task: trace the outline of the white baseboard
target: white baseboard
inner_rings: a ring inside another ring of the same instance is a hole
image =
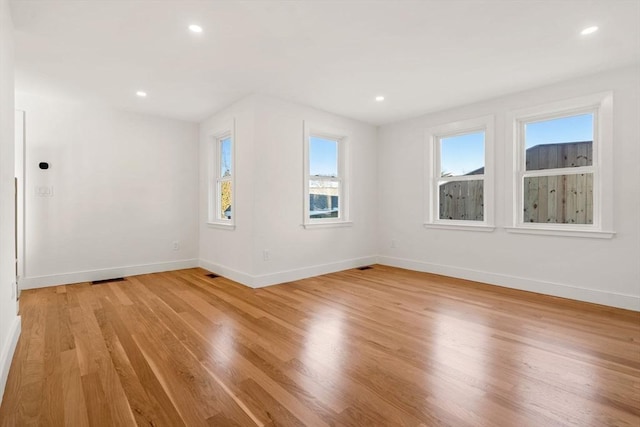
[[[562,284],[501,274],[469,269],[414,260],[384,256],[379,256],[378,260],[379,264],[412,270],[431,273],[475,281],[510,288],[576,300],[632,310],[640,312],[640,300],[639,296],[601,291]]]
[[[563,284],[458,267],[408,259],[383,256],[368,256],[358,258],[259,275],[252,275],[206,260],[190,259],[168,262],[69,273],[34,277],[25,277],[20,280],[20,290],[99,280],[190,268],[198,266],[252,288],[258,288],[302,279],[377,263],[390,266],[460,278],[511,288],[632,310],[640,312],[640,296],[602,291]]]
[[[346,260],[331,263],[318,265],[301,268],[262,275],[254,276],[253,288],[258,288],[307,278],[336,272],[359,267],[374,264],[378,261],[378,256],[369,256],[365,257]]]
[[[39,288],[60,285],[87,282],[98,280],[104,280],[118,277],[122,277],[176,270],[198,267],[198,259],[187,259],[183,260],[130,266],[119,267],[104,269],[83,271],[52,275],[29,277],[24,277],[20,279],[20,290]]]
[[[21,320],[20,316],[15,316],[10,328],[9,333],[1,349],[0,358],[0,402],[1,404],[13,357],[21,331]]]
[[[253,276],[210,261],[200,259],[198,263],[199,267],[207,270],[224,277],[246,286],[252,287],[253,281]]]
[[[298,269],[288,270],[261,275],[252,275],[234,270],[219,264],[204,260],[200,260],[199,266],[203,268],[230,279],[246,286],[253,288],[259,288],[293,281],[363,266],[377,263],[377,256],[369,256],[360,258],[345,260],[333,263],[310,266]]]

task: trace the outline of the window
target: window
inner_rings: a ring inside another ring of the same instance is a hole
[[[515,158],[514,163],[514,228],[522,230],[568,233],[574,235],[603,231],[603,225],[610,229],[610,216],[608,208],[603,210],[603,184],[610,185],[610,169],[604,165],[609,163],[611,158],[611,94],[605,94],[538,108],[516,114],[513,119],[514,127]]]
[[[492,165],[493,130],[493,116],[452,123],[427,130],[428,151],[427,191],[429,195],[426,209],[427,215],[425,226],[430,227],[472,229],[489,231],[493,229],[493,215],[492,202],[493,196]]]
[[[212,163],[210,182],[209,199],[209,223],[213,225],[230,226],[234,226],[234,178],[235,174],[234,167],[234,139],[231,125],[228,129],[217,133],[212,136],[212,153],[211,157]]]
[[[544,120],[521,122],[522,130],[522,139],[521,143],[524,147],[524,166],[522,172],[522,221],[527,223],[574,224],[593,224],[593,178],[595,170],[593,163],[594,125],[594,111]]]
[[[329,129],[310,125],[305,122],[305,138],[304,142],[305,164],[305,173],[304,218],[303,223],[305,227],[316,225],[341,225],[348,224],[348,213],[347,204],[348,190],[346,177],[347,167],[346,157],[347,149],[347,138],[344,132]]]

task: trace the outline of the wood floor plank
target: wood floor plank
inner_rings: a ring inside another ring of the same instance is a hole
[[[167,424],[171,420],[163,419],[164,413],[155,400],[146,393],[137,376],[111,324],[103,317],[100,318],[99,324],[114,367],[119,377],[122,387],[130,406],[133,417],[134,416],[136,424],[142,426],[150,426]]]
[[[222,277],[210,278],[200,268],[131,277],[124,281],[91,286],[87,283],[24,291],[21,298],[22,334],[18,342],[0,412],[0,427],[40,425],[241,426],[512,426],[640,426],[640,313],[583,303],[435,275],[376,265],[372,270],[350,270],[261,289],[247,288]]]
[[[89,425],[88,413],[84,397],[82,380],[76,350],[70,349],[61,353],[61,358],[63,385],[64,424],[69,427],[84,427]]]
[[[233,421],[244,425],[263,424],[237,396],[237,392],[227,385],[229,381],[221,379],[213,370],[209,361],[210,356],[207,350],[207,341],[198,335],[178,313],[167,309],[163,300],[152,296],[144,297],[139,297],[131,296],[138,306],[145,304],[161,324],[169,330],[175,339],[171,344],[175,346],[178,340],[185,351],[191,356],[190,360],[191,366],[190,370],[198,378],[203,378],[202,385],[206,386],[208,383],[206,379],[207,375],[212,378],[211,387],[207,387],[206,394],[199,390],[199,394],[206,399],[209,395],[208,404],[212,398],[220,402],[227,414],[227,419],[230,415]],[[217,407],[211,408],[220,413],[221,408]],[[238,383],[238,380],[232,382]],[[147,316],[151,317],[148,312]]]
[[[46,304],[41,303],[45,297],[45,292],[27,294],[21,301],[21,311],[24,317],[22,321],[22,333],[18,341],[11,368],[5,390],[15,390],[15,393],[9,394],[5,391],[2,404],[0,408],[0,420],[10,420],[4,425],[16,425],[19,421],[25,423],[37,423],[38,418],[42,404],[41,396],[44,379],[44,332]]]
[[[46,317],[46,329],[44,351],[44,372],[43,403],[39,417],[39,424],[44,425],[63,425],[64,415],[64,405],[62,399],[63,394],[62,381],[61,350],[68,350],[66,339],[61,332],[63,325],[63,319],[59,318],[60,310],[58,305],[60,301],[57,294],[52,294],[49,299],[54,301],[47,304]]]
[[[145,393],[154,404],[154,408],[158,410],[156,416],[165,421],[167,425],[184,426],[185,424],[182,418],[157,377],[141,349],[138,346],[130,330],[125,326],[125,319],[121,318],[112,306],[107,304],[104,308],[104,312],[110,323],[125,353],[130,365]]]
[[[93,373],[82,376],[82,384],[88,415],[88,419],[91,426],[96,426],[115,425],[109,407],[109,403],[103,389],[99,374],[96,373]]]

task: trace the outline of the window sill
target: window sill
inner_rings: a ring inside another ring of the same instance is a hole
[[[235,229],[235,224],[224,223],[220,222],[207,222],[207,227],[210,228],[216,229],[233,230]]]
[[[309,223],[301,224],[306,229],[313,229],[332,228],[349,227],[353,226],[353,222],[349,221],[340,221],[338,222],[327,222]]]
[[[482,224],[475,225],[469,224],[461,224],[457,223],[453,224],[439,223],[424,223],[423,226],[429,229],[439,229],[456,230],[463,231],[461,230],[469,231],[490,232],[494,231],[495,227],[490,225]]]
[[[576,237],[583,238],[611,239],[617,234],[613,231],[587,230],[581,230],[575,229],[542,227],[538,228],[528,227],[504,227],[506,231],[510,233],[523,234],[545,235],[554,236]]]

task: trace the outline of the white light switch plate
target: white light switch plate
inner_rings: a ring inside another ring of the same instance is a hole
[[[36,186],[35,191],[35,195],[38,197],[52,197],[53,195],[53,187],[51,186]]]

